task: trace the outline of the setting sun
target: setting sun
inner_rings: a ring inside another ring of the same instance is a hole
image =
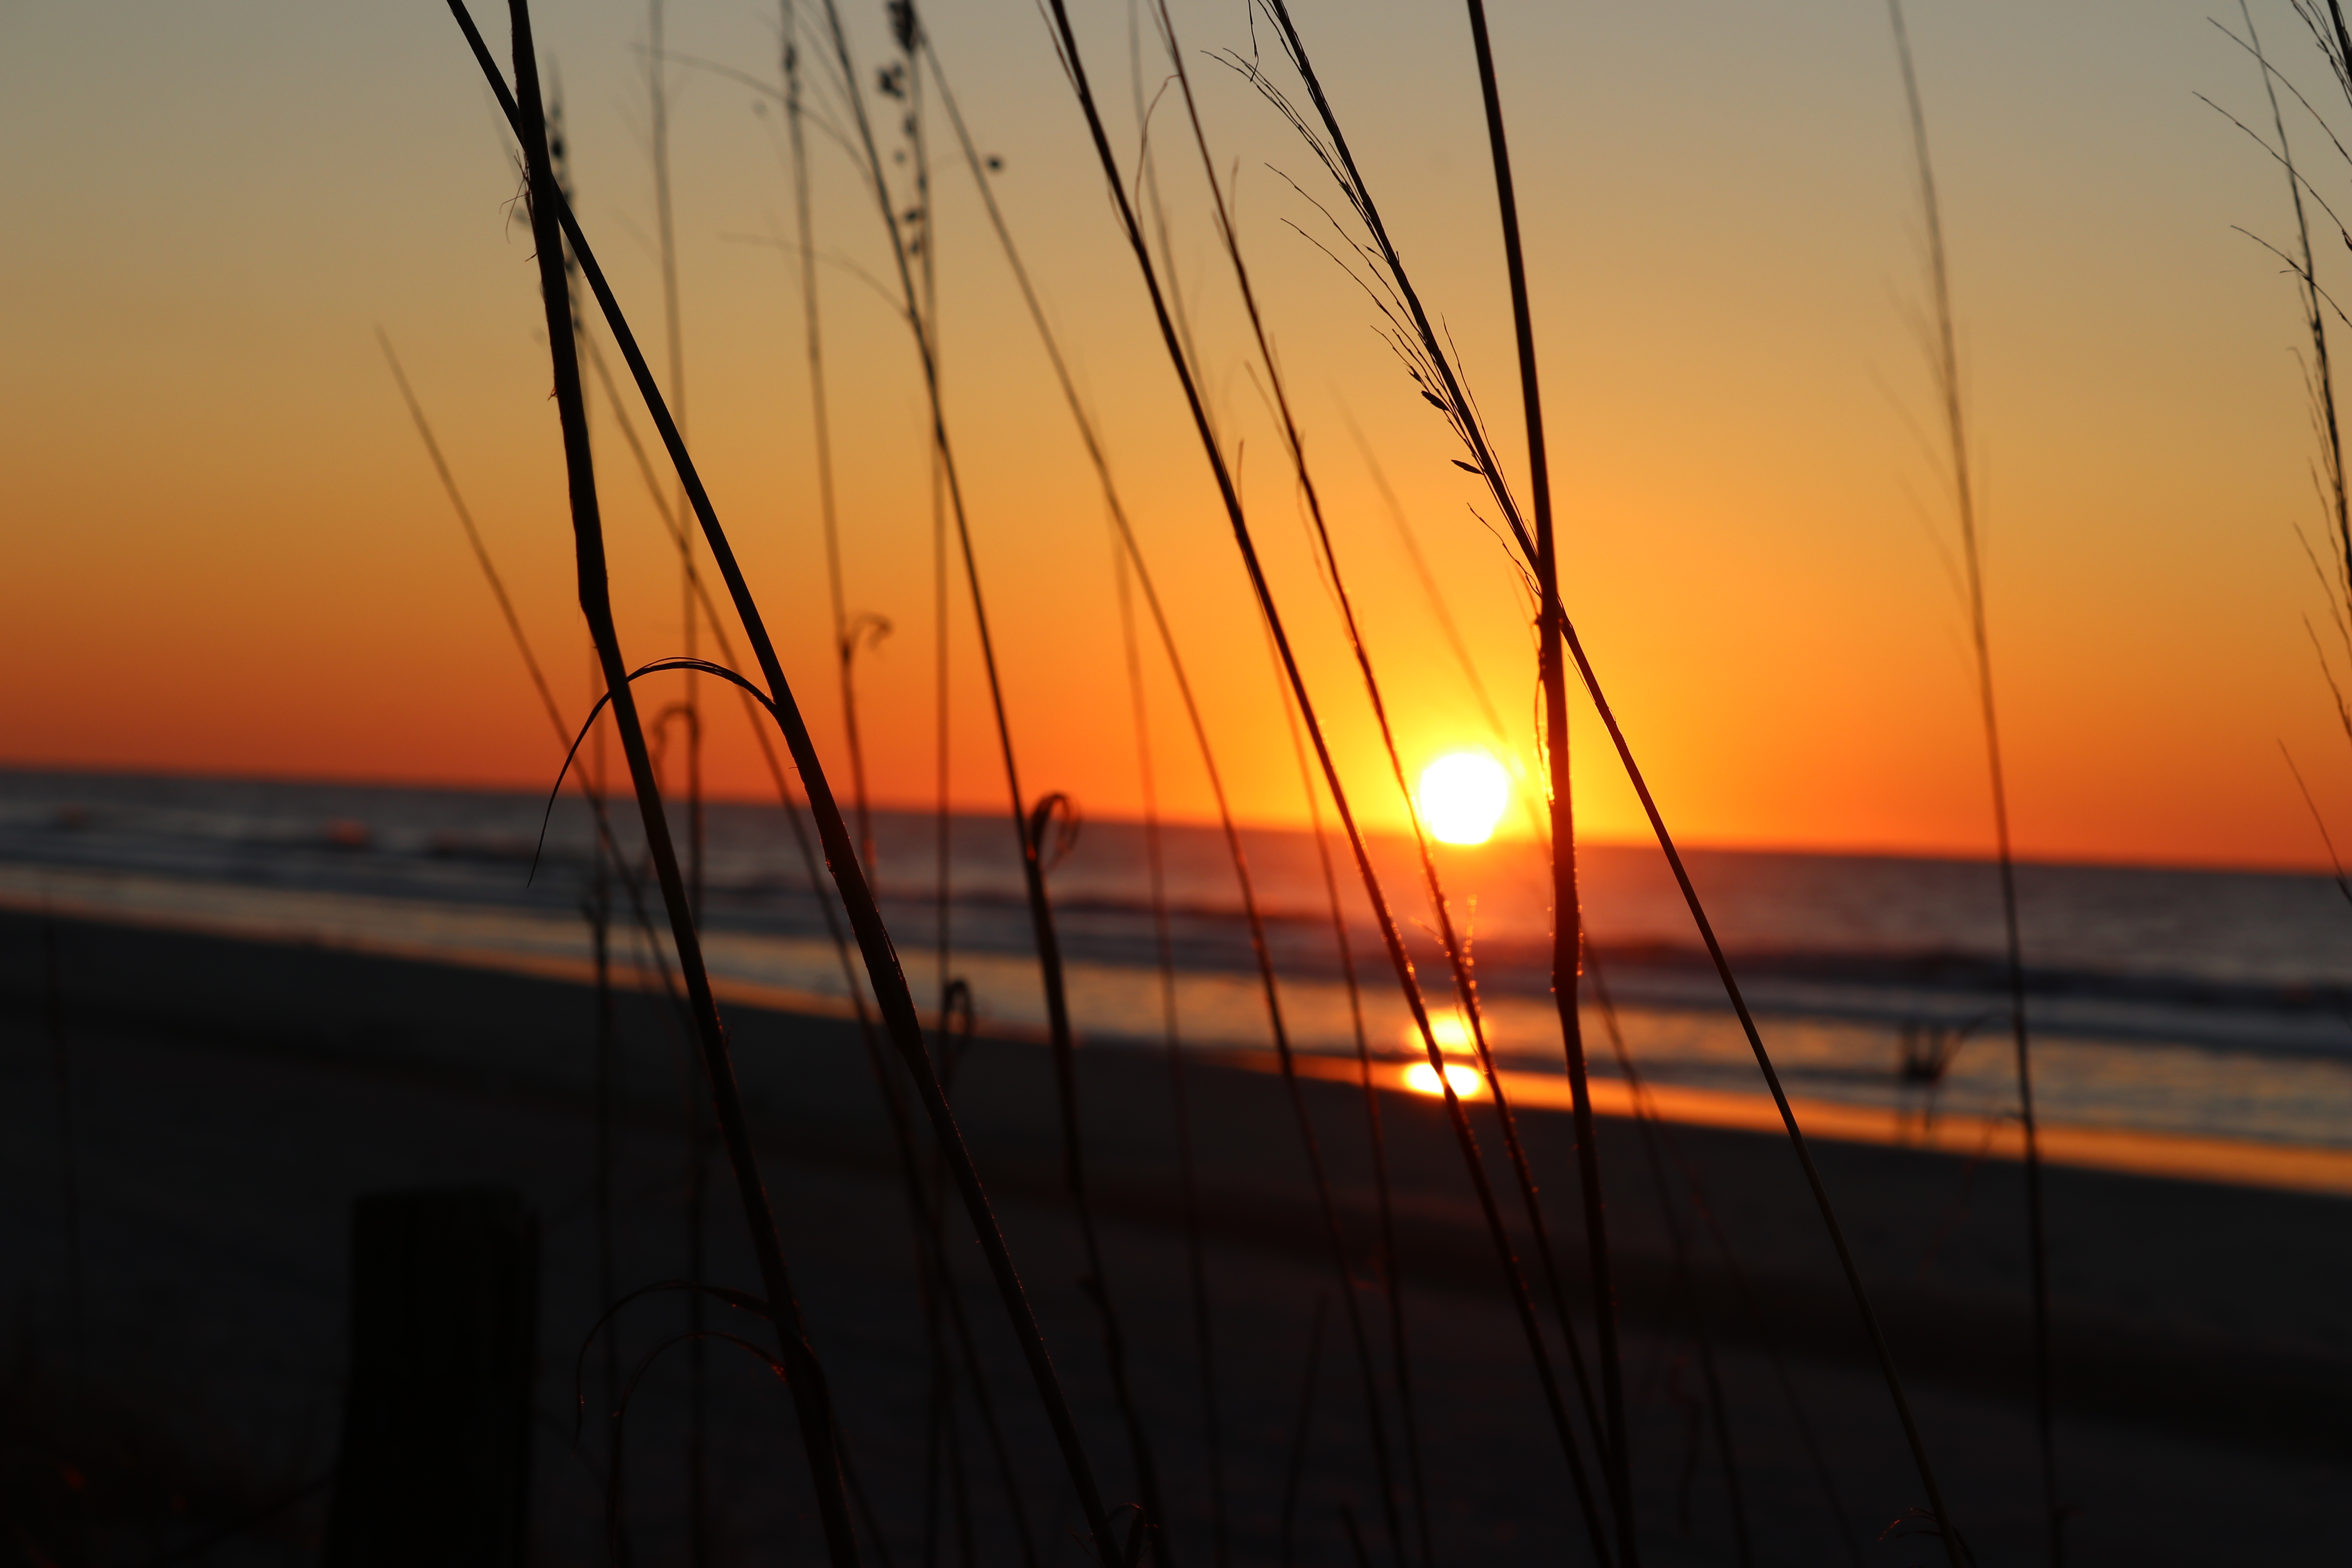
[[[1487,841],[1508,805],[1510,783],[1503,766],[1484,751],[1450,753],[1430,763],[1421,774],[1417,805],[1431,834],[1442,843],[1475,846]]]

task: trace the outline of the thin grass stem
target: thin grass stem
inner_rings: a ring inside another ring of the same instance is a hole
[[[851,635],[840,546],[828,391],[824,367],[813,206],[793,0],[781,0],[782,62],[802,288],[803,319],[827,579],[858,841],[869,878],[879,875],[853,674],[855,641]]]
[[[1166,872],[1143,666],[1130,584],[1131,567],[1118,528],[1112,528],[1110,542],[1143,805],[1147,870],[1160,987],[1171,1110],[1174,1127],[1195,1354],[1199,1371],[1211,1507],[1213,1557],[1218,1568],[1225,1568],[1230,1557],[1221,1415],[1203,1233],[1198,1196],[1189,1092],[1181,1031],[1175,958],[1166,889]]]
[[[2053,1374],[2046,1214],[2033,1090],[2015,868],[1992,669],[1979,537],[1943,226],[1930,154],[1924,105],[1900,0],[1887,0],[1905,87],[1927,232],[1935,317],[1934,365],[1943,413],[1962,541],[1980,718],[1990,784],[2004,926],[2009,1000],[2023,1145],[2032,1321],[2036,1426],[2049,1562],[2060,1568],[2065,1558],[2065,1510],[2060,1497],[2053,1430]],[[2322,373],[2332,428],[2333,394],[2323,357]],[[2314,327],[2325,352],[2323,322]]]
[[[1559,624],[1570,656],[1602,721],[1664,853],[1763,1077],[1827,1232],[1925,1489],[1952,1568],[1969,1568],[1966,1550],[1943,1503],[1940,1488],[1906,1391],[1840,1222],[1783,1086],[1683,859],[1570,621],[1564,616]]]
[[[1566,677],[1557,640],[1549,628],[1564,622],[1538,362],[1513,174],[1484,0],[1465,0],[1492,158],[1513,315],[1535,523],[1534,567],[1540,594],[1538,643],[1550,807],[1550,861],[1553,898],[1553,989],[1570,1085],[1608,1433],[1604,1454],[1618,1524],[1621,1561],[1629,1568],[1638,1562],[1617,1315],[1579,999],[1583,931],[1576,869]]]
[[[1388,1311],[1393,1366],[1414,1511],[1414,1532],[1424,1568],[1434,1561],[1421,1439],[1410,1368],[1410,1355],[1383,1121],[1374,1083],[1360,989],[1319,795],[1289,692],[1285,687],[1280,695],[1307,807],[1336,949],[1348,1001],[1372,1166],[1379,1229],[1378,1263]]]
[[[1352,1311],[1352,1285],[1328,1182],[1290,1058],[1287,1031],[1263,918],[1245,854],[1204,720],[1170,623],[1112,477],[1107,454],[986,175],[989,171],[963,120],[928,35],[922,40],[937,88],[969,167],[1096,472],[1126,563],[1134,572],[1176,686],[1209,783],[1229,859],[1234,868],[1274,1040],[1310,1166],[1335,1263]],[[1377,1155],[1379,1131],[1376,1104],[1370,1110]],[[1385,1161],[1376,1168],[1385,1206]],[[1377,1402],[1377,1391],[1368,1379],[1367,1400]],[[1204,1397],[1213,1397],[1213,1385],[1204,1381]],[[1400,1377],[1404,1373],[1400,1338]]]
[[[1477,1152],[1476,1140],[1460,1100],[1444,1076],[1444,1062],[1399,931],[1353,816],[1265,576],[1234,477],[1215,436],[1186,347],[1111,148],[1068,18],[1066,0],[1047,0],[1060,58],[1078,100],[1157,319],[1261,611],[1275,638],[1285,673],[1298,701],[1407,1005],[1440,1087],[1530,1347],[1558,1435],[1602,1563],[1611,1560],[1569,1417],[1554,1378],[1528,1289]],[[1286,1042],[1276,1041],[1287,1061]]]
[[[1450,907],[1390,721],[1387,708],[1329,531],[1320,494],[1307,459],[1303,441],[1239,242],[1223,183],[1219,179],[1166,5],[1162,0],[1156,12],[1216,212],[1219,234],[1245,309],[1293,470],[1307,509],[1328,586],[1338,605],[1349,644],[1373,712],[1391,775],[1411,824],[1429,903],[1459,1002],[1484,1073],[1548,1286],[1554,1299],[1581,1400],[1605,1464],[1622,1442],[1622,1415],[1605,1429],[1596,1415],[1586,1370],[1533,1176],[1490,1048],[1469,963],[1468,947],[1454,930]],[[1595,1269],[1604,1349],[1613,1350],[1613,1303],[1605,1266]],[[1622,1553],[1630,1553],[1630,1510],[1612,1490]],[[1589,1154],[1591,1142],[1589,1120],[1580,1125],[1580,1148]],[[1596,1165],[1587,1173],[1587,1191],[1598,1194]],[[1599,1223],[1597,1205],[1588,1202],[1588,1230]],[[1391,1500],[1391,1534],[1402,1544]],[[1571,1078],[1580,1059],[1580,1048],[1571,1048]]]
[[[2330,858],[2333,879],[2348,901],[2352,901],[2352,879],[2347,879],[2344,866],[2314,797],[2285,744],[2282,740],[2280,744],[2283,756],[2293,775]]]
[[[567,466],[582,605],[598,649],[697,1024],[714,1105],[736,1173],[751,1241],[772,1308],[829,1552],[836,1568],[854,1568],[859,1559],[839,1463],[828,1384],[803,1328],[779,1235],[758,1168],[728,1046],[702,959],[698,933],[653,773],[611,609],[601,523],[558,216],[564,204],[551,169],[527,0],[510,0],[518,111],[515,126],[530,174],[530,214]]]
[[[648,0],[648,47],[646,58],[650,145],[671,406],[683,429],[687,416],[682,321],[669,145],[665,0]],[[688,1415],[685,1458],[688,1495],[688,1559],[693,1568],[706,1568],[711,1557],[708,1464],[709,1428],[707,1350],[701,1297],[688,1295]],[[688,898],[698,919],[706,900],[707,843],[701,771],[702,737],[697,677],[685,676],[688,761]],[[687,1100],[685,1223],[689,1276],[701,1277],[706,1242],[707,1150],[696,1095]],[[679,597],[683,650],[688,659],[697,657],[698,623],[693,556],[681,530],[678,540]]]
[[[1355,163],[1347,141],[1283,0],[1255,0],[1276,25],[1277,41],[1307,89],[1322,131],[1311,125],[1254,62],[1229,58],[1307,142],[1371,237],[1371,246],[1349,246],[1385,268],[1382,286],[1411,318],[1412,339],[1399,336],[1395,346],[1426,398],[1435,405],[1476,459],[1471,466],[1486,483],[1525,561],[1535,561],[1534,543],[1449,354],[1435,331]],[[1834,1248],[1933,1510],[1953,1568],[1962,1568],[1964,1549],[1942,1506],[1939,1485],[1896,1370],[1826,1191],[1773,1066],[1674,842],[1563,607],[1558,626],[1661,846],[1765,1079]],[[1433,1067],[1441,1066],[1433,1045]]]
[[[1106,1357],[1147,1517],[1163,1529],[1167,1518],[1150,1439],[1132,1385],[1127,1347],[1087,1189],[1076,1079],[1075,1048],[1059,938],[1047,887],[1045,850],[1039,833],[1054,795],[1033,805],[1020,784],[1016,752],[963,493],[946,424],[935,344],[863,97],[852,91],[849,100],[873,195],[889,240],[904,314],[918,347],[929,405],[933,461],[943,478],[990,695],[1013,820],[1021,850],[1025,889],[1046,1005],[1061,1132],[1063,1181],[1077,1221],[1087,1267],[1083,1288],[1097,1311]],[[835,0],[822,0],[828,35],[845,82],[859,79]],[[1163,1564],[1167,1562],[1164,1533],[1155,1542]],[[908,11],[907,27],[920,27]]]
[[[803,783],[825,855],[893,1044],[914,1081],[983,1253],[1054,1432],[1090,1535],[1105,1557],[1113,1549],[1108,1517],[1051,1357],[944,1089],[924,1047],[921,1026],[889,936],[808,730],[742,572],[679,431],[576,216],[551,184],[541,193],[551,221],[558,220],[661,436],[758,662],[769,706]],[[517,136],[529,145],[520,108],[466,8],[465,0],[448,0],[453,16]]]

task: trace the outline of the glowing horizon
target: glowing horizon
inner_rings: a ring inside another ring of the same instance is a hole
[[[213,29],[170,12],[128,36],[69,6],[15,17],[0,115],[41,157],[18,171],[21,229],[58,237],[0,258],[17,297],[45,301],[15,338],[5,429],[12,529],[0,592],[10,763],[543,789],[562,752],[374,346],[379,322],[396,342],[568,722],[590,696],[555,433],[509,160],[446,16],[310,12]],[[1695,845],[1984,857],[1992,829],[1941,479],[1906,427],[1929,397],[1904,312],[1916,290],[1906,134],[1880,18],[1725,19],[1697,53],[1662,18],[1498,10],[1507,60],[1583,59],[1597,27],[1624,64],[1559,95],[1507,65],[1514,132],[1546,173],[1524,193],[1569,605],[1676,836]],[[2028,858],[2326,868],[2326,852],[2277,750],[2285,742],[2340,841],[2352,841],[2352,761],[2302,629],[2311,578],[2288,523],[2311,510],[2294,298],[2232,226],[2273,224],[2275,172],[2212,125],[2191,87],[2231,103],[2250,81],[2202,23],[2135,22],[2145,49],[2125,67],[2109,46],[2119,4],[2053,23],[2030,84],[1990,72],[2011,41],[1997,14],[1918,18],[1988,490],[1992,642],[2019,852]],[[1318,221],[1284,183],[1314,165],[1251,94],[1213,81],[1209,134],[1241,172],[1240,210],[1357,613],[1407,763],[1476,750],[1536,778],[1528,606],[1455,442],[1369,326],[1363,297],[1286,224]],[[1244,822],[1304,826],[1308,803],[1240,563],[1044,36],[950,12],[931,25],[1086,394]],[[1096,816],[1142,814],[1118,584],[1101,494],[967,181],[941,173],[938,226],[942,371],[1025,789],[1067,791]],[[752,92],[681,67],[675,126],[689,436],[841,795],[849,774],[823,563],[787,191]],[[847,606],[896,627],[856,668],[875,803],[929,808],[936,651],[949,648],[951,804],[1002,811],[1005,792],[968,602],[933,626],[930,479],[917,372],[903,325],[856,276],[888,270],[845,163],[826,154],[816,191]],[[1404,12],[1342,29],[1334,7],[1303,3],[1400,240],[1455,338],[1507,469],[1523,476],[1509,322],[1459,20]],[[1248,363],[1232,290],[1209,274],[1194,316],[1268,574],[1360,821],[1398,833],[1408,822]],[[583,219],[658,362],[658,270],[630,240],[650,197],[629,87],[643,68],[630,16],[580,11],[543,20],[568,83]],[[593,416],[615,594],[633,661],[685,651],[676,556],[601,395]],[[1171,672],[1139,610],[1153,792],[1167,820],[1215,818]],[[1643,842],[1647,824],[1580,696],[1569,748],[1580,841]],[[765,765],[732,701],[704,683],[714,796],[772,799]],[[773,42],[756,17],[681,7],[677,52],[769,70]],[[1182,246],[1209,232],[1171,153],[1170,200]],[[1666,91],[1693,142],[1627,140]],[[1222,10],[1178,7],[1203,47],[1229,40]],[[353,62],[338,81],[280,68],[288,57]],[[2102,262],[2122,247],[2140,258],[2126,290]],[[2049,188],[2011,178],[2025,149]],[[1527,841],[1515,806],[1492,842]]]

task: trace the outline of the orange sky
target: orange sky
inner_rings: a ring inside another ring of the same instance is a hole
[[[440,9],[278,4],[185,8],[12,7],[0,20],[7,338],[0,384],[0,650],[9,671],[0,760],[31,763],[539,785],[558,753],[373,341],[393,335],[565,700],[583,709],[588,682],[528,243],[488,99]],[[1706,19],[1505,2],[1494,6],[1522,174],[1571,605],[1675,824],[1694,842],[1981,852],[1990,826],[1960,605],[1938,552],[1953,520],[1916,437],[1931,393],[1910,322],[1921,299],[1908,150],[1883,10],[1861,0]],[[1993,626],[2020,848],[2031,856],[2311,865],[2321,851],[2277,750],[2284,739],[2352,839],[2352,763],[2302,626],[2324,610],[2290,526],[2315,523],[2293,299],[2274,263],[2230,226],[2282,237],[2284,187],[2258,152],[2192,95],[2259,107],[2245,60],[2188,4],[2032,5],[1916,5],[1987,497]],[[1236,555],[1044,36],[1027,8],[937,5],[929,21],[1102,426],[1245,816],[1294,821],[1304,798]],[[1357,597],[1412,766],[1484,733],[1349,428],[1366,432],[1517,740],[1532,728],[1532,667],[1523,613],[1443,429],[1379,342],[1364,299],[1288,225],[1318,221],[1282,174],[1323,195],[1306,153],[1229,72],[1198,74]],[[1140,801],[1102,502],[967,184],[952,167],[939,174],[944,376],[1026,785],[1122,816]],[[689,433],[828,755],[839,756],[785,169],[750,90],[682,65],[672,78]],[[931,527],[920,389],[909,341],[872,287],[887,253],[838,151],[821,147],[818,221],[850,601],[897,626],[860,677],[872,773],[888,800],[926,803],[933,767]],[[1377,193],[1516,464],[1511,343],[1474,84],[1455,9],[1299,4]],[[1277,589],[1366,816],[1397,817],[1180,144],[1162,121],[1178,264]],[[542,47],[567,88],[584,217],[644,335],[660,337],[638,3],[546,5]],[[598,448],[631,657],[680,651],[676,569],[607,415]],[[1004,795],[960,581],[952,630],[955,796],[989,808]],[[773,15],[763,7],[674,0],[671,47],[771,76]],[[1167,808],[1200,816],[1209,797],[1156,655],[1149,697]],[[1576,757],[1587,830],[1629,837],[1640,819],[1583,721]],[[1103,88],[1135,142],[1119,13],[1082,6]],[[763,787],[732,710],[713,722],[712,777],[734,795]],[[1190,46],[1247,47],[1236,6],[1180,7]]]

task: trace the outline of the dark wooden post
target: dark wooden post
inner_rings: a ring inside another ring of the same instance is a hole
[[[536,1222],[512,1190],[487,1187],[427,1190],[362,1196],[353,1206],[350,1355],[343,1430],[323,1556],[324,1568],[520,1568],[525,1553],[537,1272]]]

